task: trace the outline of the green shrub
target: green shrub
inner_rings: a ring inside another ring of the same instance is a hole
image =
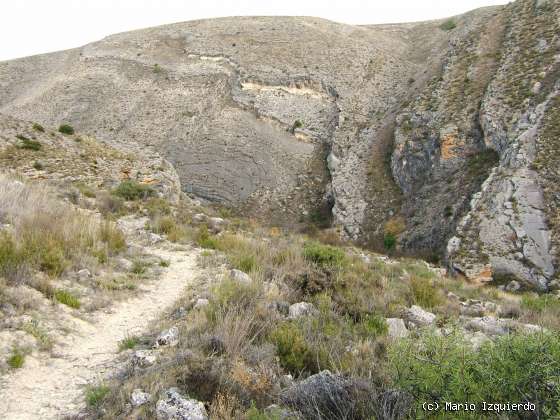
[[[39,132],[44,132],[45,130],[43,126],[37,123],[34,123],[32,126],[33,129]]]
[[[17,349],[13,349],[12,354],[8,357],[7,362],[10,367],[14,369],[22,368],[25,360],[25,355],[21,350]]]
[[[466,401],[480,405],[482,401],[499,403],[528,401],[537,405],[536,413],[529,413],[537,418],[551,418],[560,414],[560,339],[558,333],[536,333],[528,335],[515,335],[500,337],[495,343],[489,342],[476,351],[471,348],[458,333],[443,337],[432,335],[423,335],[419,341],[415,339],[404,340],[394,345],[390,351],[390,361],[394,376],[396,386],[410,393],[415,398],[418,414],[422,415],[422,403],[426,401],[435,401],[441,404],[445,401]],[[464,418],[480,418],[479,413],[466,414]]]
[[[521,305],[522,308],[538,313],[542,313],[551,308],[560,308],[560,302],[556,296],[551,295],[547,294],[543,295],[533,295],[527,294],[522,296]]]
[[[68,266],[69,263],[66,257],[63,249],[61,244],[55,243],[53,242],[50,246],[46,246],[41,250],[40,257],[40,269],[45,272],[52,277],[57,277],[61,275]]]
[[[152,229],[155,233],[168,235],[178,229],[177,224],[173,218],[168,216],[164,216],[166,217],[161,217],[156,219],[152,225]]]
[[[234,256],[230,258],[230,260],[234,268],[238,269],[247,273],[252,271],[257,268],[257,261],[254,255],[248,254],[250,255],[244,255]]]
[[[365,333],[369,336],[377,337],[378,336],[386,335],[388,330],[388,326],[386,321],[384,317],[379,315],[367,315],[363,317],[361,322],[361,326]]]
[[[65,305],[75,309],[79,309],[80,307],[80,303],[79,298],[75,296],[71,293],[68,291],[61,289],[57,289],[54,294],[55,299],[59,302]]]
[[[148,264],[143,261],[139,260],[135,260],[132,267],[131,272],[137,275],[141,275],[145,273],[148,266]]]
[[[131,201],[143,199],[153,196],[155,192],[151,186],[147,185],[141,184],[136,181],[130,180],[121,182],[113,191],[113,194],[126,200]]]
[[[313,359],[313,355],[300,328],[294,323],[284,323],[273,331],[270,336],[270,341],[276,345],[277,353],[280,363],[283,367],[293,374],[298,375],[304,371],[312,373],[317,371],[316,363]]]
[[[391,250],[395,249],[397,243],[397,239],[395,235],[391,233],[387,233],[384,235],[383,242],[384,246],[386,250]]]
[[[422,277],[412,276],[410,280],[411,287],[415,303],[424,308],[431,309],[443,303],[444,299],[441,293],[441,290],[436,287],[431,280]]]
[[[118,347],[119,351],[123,351],[125,350],[132,349],[138,345],[140,341],[139,337],[133,336],[127,336],[120,341],[119,342]]]
[[[59,126],[59,130],[58,131],[63,134],[69,135],[73,135],[75,132],[74,128],[71,126],[67,124],[63,124]]]
[[[440,29],[444,30],[445,31],[449,31],[455,29],[457,25],[455,21],[452,19],[448,19],[450,20],[447,20],[440,25]]]
[[[345,261],[346,255],[341,249],[329,245],[325,245],[315,242],[307,242],[303,248],[303,255],[305,259],[323,267],[337,267],[342,266]]]
[[[18,249],[15,242],[11,236],[6,233],[0,233],[0,277],[4,277],[10,280],[15,280],[24,265],[26,261],[24,253]]]
[[[109,387],[105,385],[99,385],[95,386],[91,386],[86,389],[86,402],[89,407],[95,407],[99,406],[110,391]]]
[[[41,150],[42,146],[43,145],[39,142],[34,140],[31,140],[24,136],[20,135],[17,135],[19,136],[15,136],[22,142],[18,147],[21,149],[23,149],[37,151]]]
[[[101,241],[105,243],[109,252],[115,254],[121,252],[125,250],[127,246],[126,242],[126,238],[121,230],[117,228],[115,224],[109,221],[105,221],[101,226],[99,232]]]
[[[210,234],[208,230],[207,226],[203,225],[199,227],[199,228],[195,237],[195,241],[197,244],[199,246],[206,249],[216,249],[219,247],[219,243],[218,239]]]

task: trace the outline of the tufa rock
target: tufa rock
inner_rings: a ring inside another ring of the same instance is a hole
[[[318,313],[317,309],[310,303],[305,302],[301,302],[290,305],[288,312],[288,319],[295,319],[300,318],[306,316],[310,316],[314,315]]]
[[[250,276],[244,272],[236,269],[232,269],[230,272],[230,276],[232,280],[240,284],[245,285],[249,285],[253,282]]]
[[[159,420],[208,420],[208,415],[202,402],[182,396],[177,388],[170,388],[165,392],[165,396],[156,403],[156,418]]]
[[[413,305],[413,306],[404,311],[404,317],[409,328],[413,328],[424,327],[432,325],[436,319],[436,315],[430,312],[426,311],[419,306]]]
[[[156,362],[157,358],[152,351],[148,350],[136,350],[133,354],[131,361],[133,367],[137,367],[144,368],[154,365]]]
[[[405,324],[403,319],[397,318],[386,318],[386,322],[388,326],[388,336],[392,338],[404,338],[408,336],[409,332]]]
[[[130,400],[133,407],[138,407],[147,403],[151,400],[151,395],[148,393],[144,392],[140,389],[134,389],[131,395],[131,396]]]
[[[179,340],[179,329],[175,326],[160,333],[156,340],[156,347],[163,346],[174,346],[178,344]]]

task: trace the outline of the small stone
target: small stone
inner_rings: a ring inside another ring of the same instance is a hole
[[[213,233],[219,233],[223,231],[226,225],[226,223],[224,219],[216,217],[213,217],[208,219],[208,224],[209,230]]]
[[[418,327],[429,326],[433,324],[436,318],[436,315],[425,310],[418,306],[414,305],[405,311],[404,316],[408,327]]]
[[[186,398],[182,396],[177,388],[170,388],[165,392],[165,396],[156,403],[156,418],[159,420],[206,420],[209,418],[203,403],[194,399]]]
[[[232,269],[230,272],[230,276],[232,280],[241,284],[245,285],[249,285],[253,282],[250,276],[242,271],[236,269]]]
[[[151,395],[148,393],[144,392],[140,389],[134,389],[131,395],[131,396],[130,400],[133,407],[138,407],[145,404],[151,400]]]
[[[318,312],[312,304],[307,302],[301,302],[293,304],[289,308],[289,312],[288,319],[295,319],[300,318],[306,316],[310,316],[314,315]]]
[[[148,234],[148,240],[151,245],[153,245],[159,243],[163,241],[163,237],[160,235],[150,232]]]
[[[192,218],[192,222],[195,224],[200,224],[206,222],[207,218],[208,217],[204,214],[200,213],[199,214],[195,214]]]
[[[388,326],[388,336],[392,338],[404,338],[408,336],[409,332],[405,324],[403,319],[397,318],[386,318],[386,322]]]
[[[82,269],[77,272],[77,276],[79,281],[82,282],[86,281],[92,277],[90,270],[86,269]]]
[[[179,340],[179,332],[178,328],[174,326],[168,330],[166,330],[160,333],[156,340],[156,347],[163,346],[174,346],[178,344]]]
[[[193,307],[193,309],[197,310],[205,307],[209,305],[209,300],[204,298],[199,298]]]
[[[465,329],[472,331],[478,331],[483,333],[489,336],[499,336],[507,334],[510,331],[506,322],[500,319],[493,317],[487,316],[483,317],[473,318],[467,321],[465,325]]]
[[[133,355],[131,362],[134,367],[138,367],[145,368],[151,366],[155,363],[157,359],[153,352],[149,350],[136,350]]]
[[[509,282],[505,288],[506,291],[511,292],[516,292],[520,290],[521,288],[521,287],[520,283],[514,280],[510,282]]]
[[[119,270],[126,271],[131,271],[134,265],[133,262],[125,258],[118,258],[116,261],[116,266]]]

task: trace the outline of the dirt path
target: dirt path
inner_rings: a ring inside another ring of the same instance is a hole
[[[77,331],[66,337],[59,358],[37,359],[29,357],[24,367],[2,379],[0,383],[0,415],[2,419],[17,420],[55,419],[75,411],[83,406],[84,385],[95,382],[114,367],[119,340],[134,331],[142,331],[168,307],[179,298],[183,289],[191,283],[198,273],[196,266],[197,251],[179,252],[171,251],[158,248],[149,250],[154,254],[171,262],[160,278],[141,288],[144,292],[129,300],[117,303],[112,308],[111,313],[99,314],[94,324],[78,320]]]

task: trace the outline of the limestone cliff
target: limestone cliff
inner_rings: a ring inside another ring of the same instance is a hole
[[[520,280],[527,286],[547,289],[554,285],[558,246],[558,156],[559,1],[519,0],[506,6],[480,9],[448,20],[394,25],[350,26],[313,18],[249,17],[194,21],[115,35],[78,49],[0,63],[0,113],[52,126],[65,122],[116,147],[149,147],[174,165],[184,191],[210,201],[221,202],[276,224],[295,225],[322,217],[340,228],[342,236],[380,247],[389,231],[401,252],[443,257],[454,271],[485,280]]]

